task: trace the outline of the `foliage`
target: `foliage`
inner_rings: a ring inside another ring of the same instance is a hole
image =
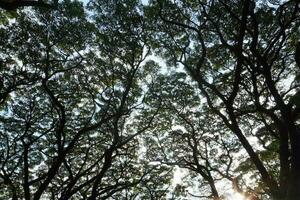
[[[21,8],[23,4],[8,8],[1,2],[0,26],[0,198],[33,200],[44,199],[189,199],[196,198],[226,200],[227,190],[233,190],[252,199],[294,200],[299,197],[300,178],[299,77],[300,40],[299,36],[300,6],[298,1],[225,1],[157,0],[147,1],[129,0],[115,1],[91,0],[84,7],[83,2],[73,0],[58,1],[36,1],[43,4],[56,3],[54,7],[36,5],[32,8]],[[179,168],[185,172],[179,183],[173,182]]]

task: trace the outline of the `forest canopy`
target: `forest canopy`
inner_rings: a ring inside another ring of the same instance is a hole
[[[245,0],[119,0],[97,0],[83,1],[73,0],[51,1],[1,0],[0,6],[0,199],[24,200],[113,199],[135,200],[192,199],[233,200],[239,199],[250,200],[297,200],[300,196],[300,3],[296,0],[265,0],[261,1]]]

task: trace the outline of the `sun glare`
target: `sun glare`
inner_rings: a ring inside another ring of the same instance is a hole
[[[242,194],[238,193],[234,192],[236,193],[231,194],[228,198],[228,200],[247,200]]]

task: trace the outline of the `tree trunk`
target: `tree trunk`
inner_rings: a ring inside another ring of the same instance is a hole
[[[300,132],[294,124],[290,124],[290,134],[291,154],[291,171],[289,180],[287,193],[286,200],[295,200],[300,198]]]
[[[280,163],[280,175],[279,179],[280,191],[280,195],[282,199],[286,196],[289,181],[290,169],[290,163],[289,158],[290,154],[289,149],[289,140],[288,131],[286,127],[282,124],[278,126],[279,131],[280,143],[279,149]]]

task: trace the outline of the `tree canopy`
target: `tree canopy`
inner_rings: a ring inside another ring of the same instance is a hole
[[[300,128],[299,124],[300,104],[299,82],[300,74],[300,4],[297,0],[279,1],[254,1],[250,0],[228,1],[158,0],[144,1],[134,0],[114,1],[92,0],[84,3],[76,0],[52,1],[1,1],[0,22],[0,199],[25,200],[51,199],[55,200],[80,199],[94,200],[99,199],[211,199],[218,200],[233,199],[232,194],[239,194],[246,199],[296,200],[300,195]]]
[[[26,7],[40,7],[52,9],[57,7],[58,3],[58,0],[49,1],[37,0],[3,0],[1,1],[0,2],[0,7],[3,9],[10,11],[15,10],[19,8]]]

